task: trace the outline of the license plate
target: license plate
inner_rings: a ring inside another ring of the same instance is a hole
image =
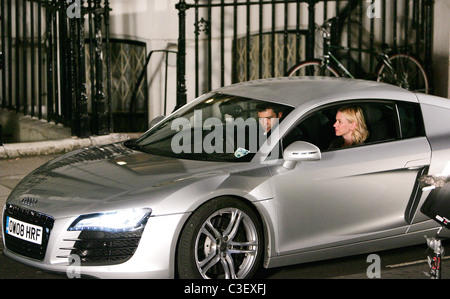
[[[6,234],[10,235],[23,240],[37,244],[41,245],[42,241],[43,228],[41,227],[17,220],[8,216],[6,219]]]

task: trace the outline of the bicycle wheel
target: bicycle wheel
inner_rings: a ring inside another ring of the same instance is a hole
[[[291,77],[292,76],[321,76],[336,77],[340,77],[340,73],[331,65],[325,65],[321,60],[315,59],[316,60],[305,61],[301,62],[293,67],[288,71],[287,76]]]
[[[396,54],[390,55],[387,62],[382,62],[377,73],[377,81],[396,85],[411,91],[426,93],[430,93],[430,85],[428,77],[422,63],[415,57],[408,54],[398,53]]]

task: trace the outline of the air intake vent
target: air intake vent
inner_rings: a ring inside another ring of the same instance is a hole
[[[136,250],[142,235],[143,229],[140,229],[132,232],[121,232],[117,233],[94,231],[82,231],[77,240],[65,240],[68,241],[75,241],[73,248],[68,248],[71,250],[70,255],[77,255],[80,257],[81,265],[88,266],[120,264],[130,259]]]

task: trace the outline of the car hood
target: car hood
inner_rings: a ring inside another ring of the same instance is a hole
[[[221,185],[228,179],[231,173],[243,173],[248,178],[253,176],[248,173],[249,169],[266,167],[252,163],[208,162],[206,161],[183,160],[144,153],[127,148],[121,143],[74,151],[48,162],[31,173],[16,186],[8,199],[8,203],[17,205],[50,215],[56,218],[73,216],[89,213],[147,206],[153,209],[167,196],[184,188],[187,193],[194,193],[200,189],[200,193],[204,193]],[[168,211],[167,205],[156,212],[165,213],[177,213],[186,212],[186,207],[172,202]],[[257,175],[258,179],[252,184],[251,190],[268,179],[265,175]],[[31,198],[38,201],[33,207],[29,207],[29,200],[23,200]],[[178,202],[181,196],[187,198],[188,194],[178,194]],[[234,179],[239,181],[239,175]]]

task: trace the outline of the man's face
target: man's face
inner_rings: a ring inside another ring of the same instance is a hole
[[[283,113],[279,112],[278,114],[273,111],[273,109],[269,108],[264,111],[260,112],[258,112],[258,115],[259,121],[261,125],[265,132],[269,132],[270,131],[272,127],[274,127],[281,117]]]

